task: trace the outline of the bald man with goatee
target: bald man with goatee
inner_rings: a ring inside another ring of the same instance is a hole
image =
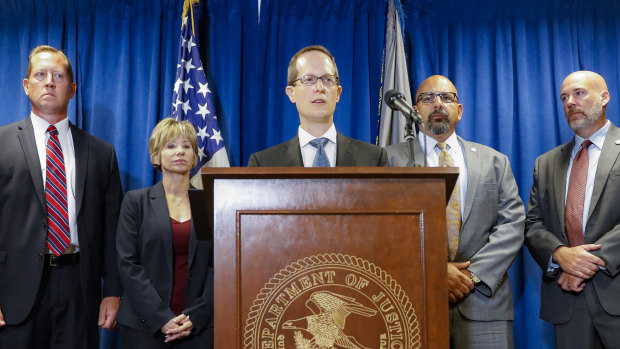
[[[551,150],[537,158],[534,171],[534,181],[531,191],[526,222],[526,246],[542,269],[541,306],[540,317],[553,324],[557,348],[618,348],[620,341],[620,227],[620,208],[617,203],[620,198],[620,130],[606,118],[606,110],[610,97],[605,80],[597,73],[586,71],[579,71],[568,75],[562,83],[560,96],[568,125],[576,134],[569,142]]]
[[[451,81],[444,76],[434,75],[425,80],[417,90],[414,108],[418,110],[426,127],[428,139],[426,157],[430,166],[443,166],[458,167],[460,171],[458,181],[448,204],[446,216],[448,239],[447,261],[450,328],[450,345],[452,349],[486,348],[490,349],[513,348],[513,304],[510,285],[507,272],[522,245],[525,214],[508,158],[504,155],[486,146],[464,140],[456,135],[455,129],[463,114],[463,107],[459,102],[457,90]],[[407,142],[403,142],[386,148],[391,166],[406,166],[409,159]],[[418,137],[414,142],[415,161],[422,163],[425,156],[422,145],[425,137]]]

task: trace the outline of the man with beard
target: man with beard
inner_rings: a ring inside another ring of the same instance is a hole
[[[455,134],[455,127],[462,117],[463,107],[459,104],[457,90],[450,80],[443,76],[435,75],[425,80],[417,90],[415,106],[422,118],[427,130],[427,158],[429,165],[459,167],[460,175],[447,207],[448,256],[447,260],[451,348],[513,348],[513,308],[511,290],[507,272],[522,245],[525,214],[508,158],[504,155],[486,146],[464,140]],[[403,142],[386,148],[391,166],[405,166],[409,158],[407,142]],[[418,141],[414,141],[415,160],[421,163],[424,155],[422,148],[423,137],[417,137]]]
[[[526,246],[543,271],[541,293],[541,318],[554,324],[557,348],[608,348],[617,347],[620,340],[620,276],[620,210],[617,204],[620,193],[620,130],[606,119],[606,108],[610,98],[605,81],[600,75],[587,71],[578,71],[569,75],[562,84],[560,96],[569,127],[576,133],[571,141],[553,149],[537,158],[534,171],[534,182],[531,190],[526,221]]]

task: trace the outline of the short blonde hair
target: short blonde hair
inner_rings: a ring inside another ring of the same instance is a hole
[[[198,142],[196,133],[193,125],[187,121],[178,121],[171,117],[169,117],[162,120],[155,126],[149,139],[149,145],[150,161],[156,169],[161,169],[160,157],[162,148],[164,147],[167,142],[180,136],[185,137],[191,144],[194,155],[194,162],[192,168],[196,165],[198,157]]]
[[[73,83],[74,79],[71,62],[65,54],[61,51],[53,47],[46,45],[42,45],[37,47],[36,47],[31,51],[29,55],[29,59],[27,67],[26,78],[29,78],[33,68],[32,65],[32,60],[34,57],[36,55],[43,52],[50,52],[58,55],[62,57],[64,61],[64,65],[65,71],[69,79],[69,83]]]

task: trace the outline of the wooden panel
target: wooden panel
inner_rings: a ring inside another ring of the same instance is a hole
[[[362,348],[448,348],[448,312],[446,278],[446,248],[445,225],[446,180],[456,180],[455,170],[437,175],[425,169],[407,169],[393,175],[383,171],[370,176],[368,171],[344,172],[337,168],[307,174],[294,172],[288,179],[283,173],[266,173],[250,169],[236,169],[237,173],[211,171],[204,186],[211,187],[214,200],[215,258],[215,348],[301,348],[305,341],[327,346],[346,347],[350,342]]]

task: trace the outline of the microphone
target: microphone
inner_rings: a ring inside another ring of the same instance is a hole
[[[417,110],[412,107],[405,99],[403,94],[395,90],[389,90],[384,94],[384,99],[389,107],[393,110],[400,111],[410,121],[420,124],[423,122]]]

